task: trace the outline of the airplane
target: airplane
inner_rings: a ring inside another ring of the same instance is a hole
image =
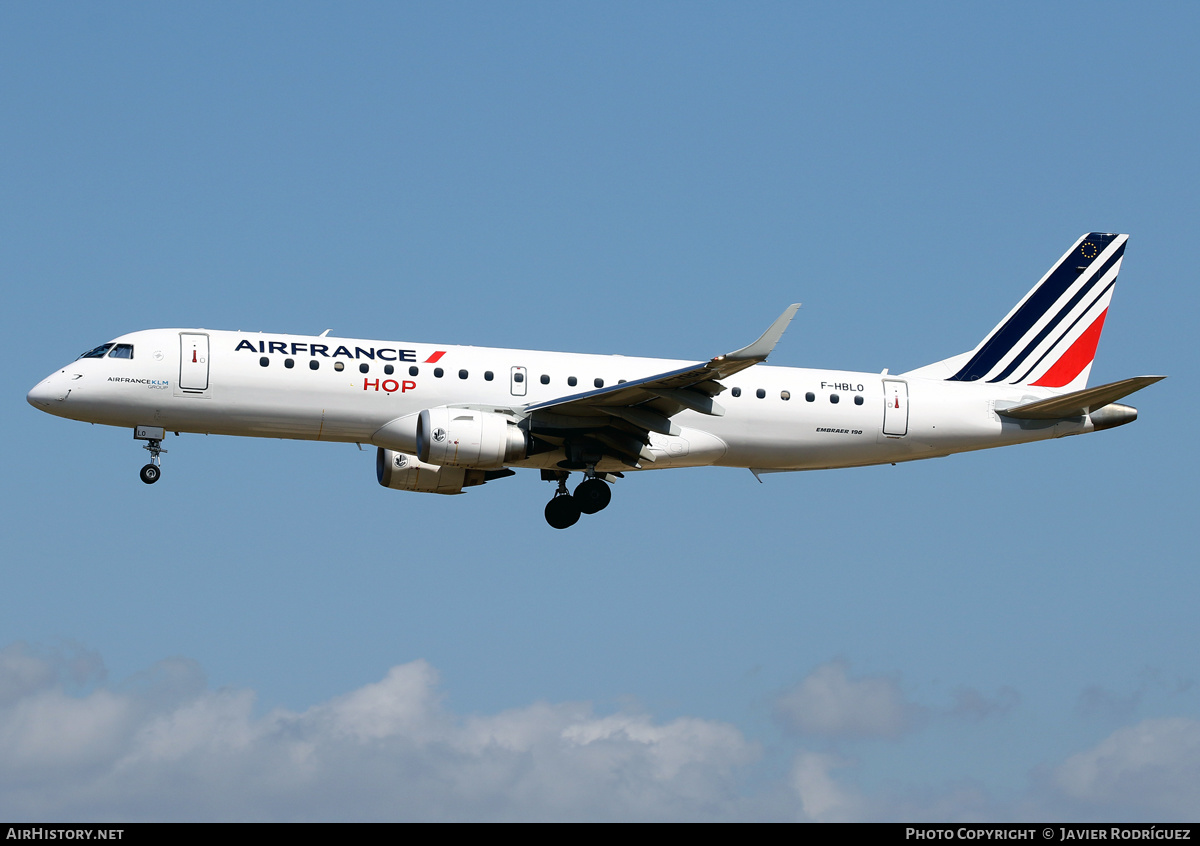
[[[749,468],[757,478],[766,473],[888,464],[1110,429],[1136,420],[1137,410],[1116,401],[1165,377],[1144,375],[1088,389],[1087,381],[1129,236],[1095,232],[1082,236],[973,350],[897,375],[763,365],[800,307],[790,305],[753,344],[703,362],[343,338],[197,329],[159,329],[133,332],[91,349],[29,390],[27,401],[37,409],[64,418],[132,429],[151,456],[139,475],[147,485],[159,481],[167,431],[372,444],[376,447],[376,481],[391,489],[452,495],[531,467],[557,486],[544,514],[551,528],[564,529],[609,505],[612,485],[630,471],[701,466]],[[575,471],[583,477],[572,493],[567,480]]]

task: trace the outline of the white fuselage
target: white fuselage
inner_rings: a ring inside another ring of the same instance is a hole
[[[439,406],[462,406],[517,414],[528,406],[674,370],[693,363],[685,361],[276,334],[163,328],[132,333],[112,342],[132,346],[132,357],[81,358],[51,375],[28,393],[31,404],[56,416],[115,426],[155,426],[169,431],[364,443],[402,450],[408,442],[379,432],[389,422]],[[642,468],[714,465],[770,470],[818,469],[898,462],[1093,431],[1090,418],[1021,422],[996,415],[994,408],[1044,398],[1052,393],[1038,388],[870,373],[778,367],[759,364],[722,381],[727,390],[718,397],[723,417],[686,410],[673,417],[678,435],[650,434],[649,450],[655,459]],[[511,463],[515,467],[553,468],[565,455],[552,449]],[[596,470],[612,472],[631,468],[608,457]]]

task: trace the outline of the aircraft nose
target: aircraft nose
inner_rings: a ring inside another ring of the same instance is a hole
[[[55,377],[51,376],[40,382],[27,393],[27,401],[36,408],[47,409],[54,403],[62,398],[63,391],[58,388]]]

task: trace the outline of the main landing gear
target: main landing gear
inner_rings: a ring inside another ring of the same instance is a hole
[[[584,514],[595,514],[602,510],[610,503],[612,494],[609,484],[600,479],[593,476],[584,480],[581,484],[576,487],[573,498],[578,505],[580,511]]]
[[[577,522],[582,514],[594,514],[606,507],[611,500],[611,490],[609,483],[595,475],[593,470],[588,472],[584,481],[576,487],[573,496],[567,489],[568,471],[543,471],[543,478],[557,483],[557,488],[553,499],[545,507],[545,517],[549,525],[556,529],[568,528]]]

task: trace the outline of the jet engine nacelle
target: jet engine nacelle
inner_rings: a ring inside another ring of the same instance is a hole
[[[418,419],[416,436],[418,457],[423,462],[444,467],[460,467],[484,469],[502,468],[506,463],[526,458],[528,451],[528,437],[511,417],[500,413],[442,406],[421,411]]]
[[[414,456],[380,447],[377,451],[377,477],[380,484],[388,488],[418,492],[445,494],[459,494],[467,487],[483,484],[486,480],[485,470],[445,467],[424,463]]]

